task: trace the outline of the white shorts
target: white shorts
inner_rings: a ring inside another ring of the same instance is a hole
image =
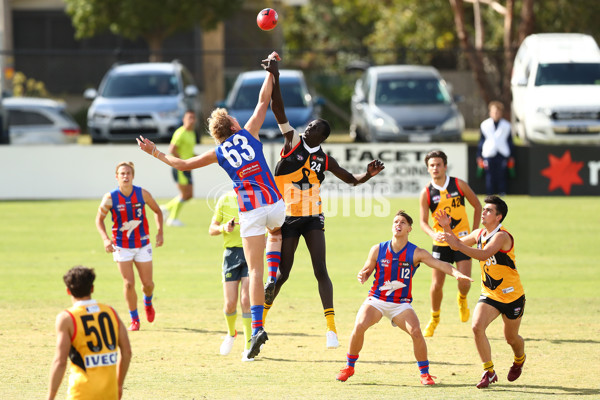
[[[267,229],[274,229],[282,226],[285,220],[285,212],[286,210],[284,201],[281,199],[275,203],[260,207],[252,210],[239,213],[240,233],[241,238],[246,237],[265,235]]]
[[[133,261],[138,262],[147,262],[152,261],[152,246],[150,243],[140,248],[123,248],[116,246],[114,246],[116,250],[113,253],[113,257],[114,261],[119,262]]]
[[[397,326],[392,320],[398,315],[407,310],[413,309],[410,303],[396,303],[388,302],[371,297],[367,297],[367,299],[363,302],[363,306],[369,305],[373,307],[382,313],[382,315],[390,319],[392,326],[396,327]]]

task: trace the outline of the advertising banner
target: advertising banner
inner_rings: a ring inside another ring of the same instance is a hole
[[[384,162],[385,168],[382,172],[364,184],[357,187],[352,187],[329,173],[323,184],[322,189],[325,195],[355,195],[357,191],[361,193],[369,193],[391,197],[418,197],[422,189],[431,181],[424,160],[427,153],[433,150],[441,150],[448,156],[448,174],[467,181],[468,177],[467,163],[468,159],[468,152],[467,145],[462,143],[441,143],[411,144],[405,143],[367,144],[329,144],[325,143],[323,147],[330,157],[334,157],[340,166],[354,174],[364,173],[370,161],[378,159]]]
[[[587,196],[600,195],[600,147],[596,146],[585,147],[581,146],[530,146],[530,155],[529,182],[530,187],[529,194],[536,196]]]

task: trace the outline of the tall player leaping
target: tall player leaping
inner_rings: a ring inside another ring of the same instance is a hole
[[[240,231],[244,252],[249,269],[251,314],[252,314],[252,336],[250,350],[247,357],[254,358],[260,351],[260,346],[269,339],[263,327],[264,293],[263,283],[265,248],[270,252],[279,252],[281,248],[281,237],[280,228],[285,218],[285,206],[263,153],[263,146],[259,139],[259,131],[264,121],[270,100],[273,87],[273,76],[268,57],[262,64],[267,71],[254,112],[243,128],[235,118],[229,115],[225,109],[219,108],[215,109],[208,120],[209,132],[217,144],[216,148],[194,157],[185,160],[160,152],[152,141],[141,136],[137,141],[140,149],[172,167],[184,171],[200,168],[217,162],[228,174],[233,182],[233,187],[237,194],[240,217]],[[269,230],[269,241],[265,240],[265,230]]]

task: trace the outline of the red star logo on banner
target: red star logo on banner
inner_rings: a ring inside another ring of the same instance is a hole
[[[572,161],[570,150],[568,150],[559,158],[551,154],[548,155],[550,166],[541,171],[541,175],[550,179],[548,190],[551,192],[558,188],[562,189],[566,195],[570,195],[572,185],[582,185],[583,182],[579,175],[579,171],[583,166],[584,162],[578,162]]]

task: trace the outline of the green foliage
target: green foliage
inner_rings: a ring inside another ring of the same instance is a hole
[[[214,28],[218,22],[231,16],[242,5],[242,0],[230,0],[226,1],[216,0],[65,0],[67,14],[71,16],[76,32],[76,38],[92,37],[106,31],[134,40],[141,37],[147,40],[154,38],[163,39],[178,31],[186,31],[199,24],[205,31]]]
[[[28,78],[24,73],[20,72],[15,72],[12,82],[13,88],[13,95],[16,97],[51,97],[45,86],[44,82],[35,80],[34,78]]]

